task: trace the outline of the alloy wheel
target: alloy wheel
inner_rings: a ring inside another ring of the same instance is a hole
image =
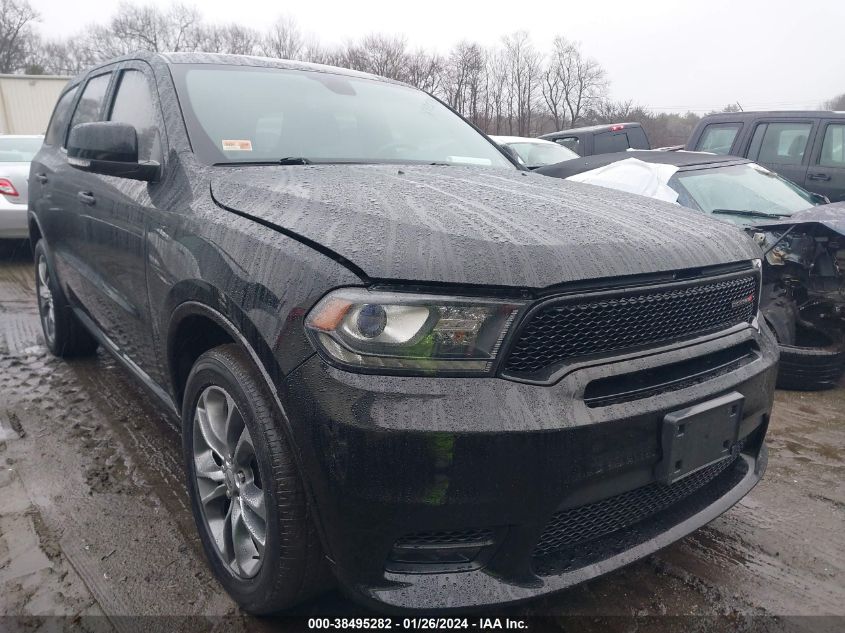
[[[53,296],[49,286],[50,274],[47,262],[45,257],[42,253],[38,259],[37,265],[38,285],[38,299],[39,311],[45,336],[49,346],[55,338],[55,308]]]
[[[193,424],[193,455],[196,484],[205,524],[222,559],[233,573],[242,578],[253,578],[261,568],[266,541],[267,525],[266,501],[253,442],[242,416],[232,397],[221,387],[213,385],[204,389],[199,398],[195,410]]]

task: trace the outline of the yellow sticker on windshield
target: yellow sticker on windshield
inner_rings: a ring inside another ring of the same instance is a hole
[[[222,146],[224,151],[252,151],[252,144],[250,140],[224,139],[222,141]]]

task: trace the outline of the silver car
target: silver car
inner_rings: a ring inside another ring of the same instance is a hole
[[[43,140],[43,135],[0,135],[0,239],[22,239],[28,237],[27,217],[28,181],[31,160],[41,147]]]

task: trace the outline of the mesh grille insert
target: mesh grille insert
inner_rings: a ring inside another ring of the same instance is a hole
[[[563,299],[548,304],[529,317],[530,321],[523,327],[505,362],[505,371],[520,373],[535,372],[568,359],[612,352],[670,341],[751,322],[754,315],[757,282],[754,274],[700,283],[688,286],[648,290],[635,294],[589,298]]]
[[[540,557],[596,539],[633,525],[661,511],[686,498],[705,486],[732,465],[738,459],[736,454],[700,470],[671,485],[654,483],[593,503],[555,513],[546,527],[533,553],[533,557]]]
[[[485,544],[493,540],[494,534],[492,529],[466,529],[464,530],[436,531],[420,532],[404,536],[396,541],[395,546],[407,548],[416,547],[431,547],[467,544],[472,545]]]

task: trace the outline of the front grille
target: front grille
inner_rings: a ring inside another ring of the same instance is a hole
[[[671,485],[656,482],[600,501],[555,513],[546,527],[533,553],[533,557],[541,557],[597,539],[640,522],[683,500],[705,486],[732,465],[737,460],[738,454],[706,467]]]
[[[547,303],[528,317],[529,321],[522,328],[505,361],[504,370],[511,373],[533,373],[566,360],[657,344],[728,328],[743,323],[750,323],[755,315],[757,286],[756,275],[750,274],[738,277],[698,283],[681,287],[661,288],[592,297],[566,298]]]
[[[420,532],[406,535],[396,541],[395,547],[409,548],[414,547],[430,547],[469,544],[474,545],[484,545],[493,541],[494,534],[492,529],[465,529],[463,530],[435,531]]]

